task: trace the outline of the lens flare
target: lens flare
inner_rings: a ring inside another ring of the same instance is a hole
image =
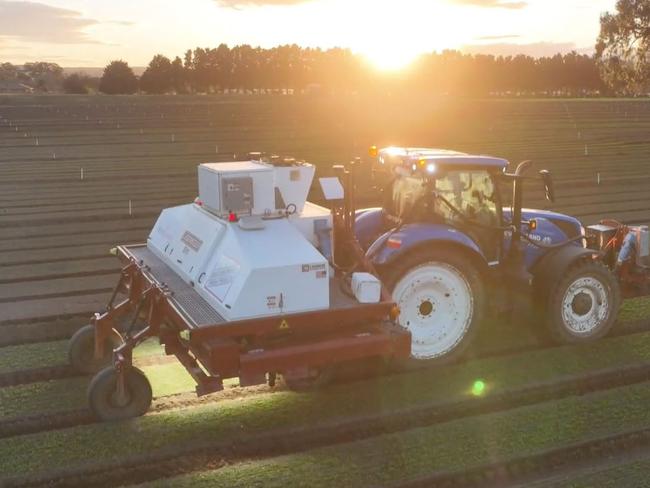
[[[486,387],[486,385],[484,381],[480,379],[479,379],[475,381],[474,380],[471,391],[472,395],[477,396],[481,396],[485,393]]]

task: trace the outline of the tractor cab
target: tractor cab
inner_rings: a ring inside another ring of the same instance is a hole
[[[384,173],[384,195],[383,210],[387,225],[414,223],[433,223],[452,227],[467,235],[478,244],[482,253],[489,262],[498,261],[502,250],[502,241],[499,230],[503,225],[502,201],[499,190],[499,180],[508,164],[507,160],[485,156],[473,156],[449,150],[388,148],[378,152],[377,158],[379,169],[376,174]]]

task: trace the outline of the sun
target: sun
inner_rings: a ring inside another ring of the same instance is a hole
[[[403,46],[393,44],[391,45],[381,45],[369,46],[360,50],[360,54],[371,64],[377,69],[381,71],[399,71],[405,69],[416,60],[421,53]]]

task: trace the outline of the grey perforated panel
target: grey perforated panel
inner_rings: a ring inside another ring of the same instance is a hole
[[[196,327],[224,323],[225,319],[215,310],[199,295],[195,289],[186,283],[171,269],[145,246],[135,246],[126,248],[138,262],[140,261],[148,267],[148,271],[158,283],[166,285],[171,294],[170,299],[175,306],[181,310],[191,324]]]

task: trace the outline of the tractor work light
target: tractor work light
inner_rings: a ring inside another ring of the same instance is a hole
[[[431,174],[435,173],[436,169],[436,165],[433,163],[429,163],[426,168],[427,173]]]

